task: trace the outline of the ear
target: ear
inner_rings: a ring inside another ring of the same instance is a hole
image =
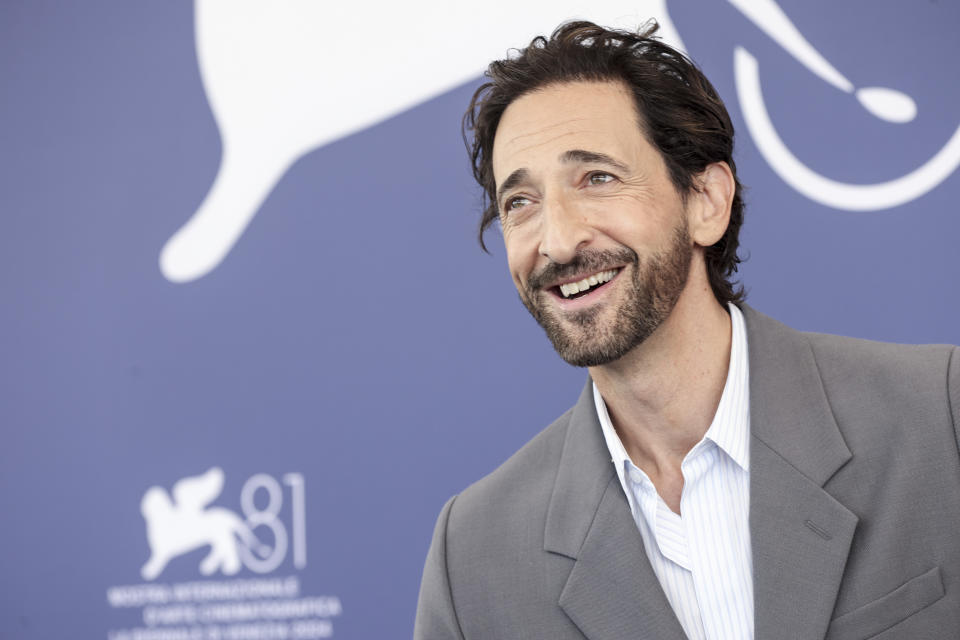
[[[728,226],[735,187],[735,183],[732,172],[726,162],[717,162],[709,165],[695,179],[695,186],[689,197],[687,211],[690,234],[695,243],[702,247],[710,247],[722,238]]]

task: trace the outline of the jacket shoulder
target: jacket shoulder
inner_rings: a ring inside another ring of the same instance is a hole
[[[950,345],[911,345],[879,342],[824,334],[808,333],[804,334],[812,349],[825,393],[837,420],[847,436],[851,435],[848,427],[857,424],[869,424],[875,436],[877,429],[895,439],[917,435],[916,431],[901,428],[904,423],[935,425],[935,431],[960,437],[960,348]]]
[[[817,333],[804,333],[814,353],[818,368],[825,381],[838,382],[845,381],[848,385],[857,386],[861,384],[876,388],[882,393],[888,392],[896,395],[928,388],[932,391],[939,387],[940,397],[943,397],[953,354],[957,348],[951,345],[914,345],[889,343]]]
[[[492,472],[471,485],[459,494],[451,511],[450,532],[469,536],[471,531],[487,530],[494,523],[500,527],[509,527],[518,522],[531,522],[534,511],[545,510],[552,489],[573,409],[570,409],[533,438]]]
[[[490,474],[471,485],[447,503],[438,521],[425,568],[417,617],[417,638],[517,637],[518,629],[535,629],[543,637],[580,637],[571,623],[558,607],[557,601],[570,569],[570,560],[564,556],[543,552],[546,516],[572,416],[572,410],[564,414],[531,440]]]

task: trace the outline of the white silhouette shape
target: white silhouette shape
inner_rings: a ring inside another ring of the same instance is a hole
[[[170,282],[187,282],[204,276],[223,261],[278,181],[300,156],[318,147],[375,124],[476,77],[491,59],[503,57],[508,49],[527,42],[533,33],[549,33],[559,22],[579,16],[612,26],[635,28],[651,16],[660,21],[663,40],[683,48],[666,10],[665,0],[541,0],[525,2],[489,0],[481,5],[443,0],[379,3],[367,9],[347,2],[232,0],[195,0],[196,44],[202,81],[222,138],[221,166],[208,194],[194,215],[167,241],[160,254],[160,270]]]
[[[755,57],[740,46],[735,49],[734,64],[737,94],[748,129],[762,156],[783,180],[797,191],[815,202],[836,208],[854,211],[870,211],[896,207],[923,195],[945,180],[960,164],[960,126],[956,129],[942,149],[923,165],[908,174],[886,182],[871,184],[849,184],[833,180],[814,171],[801,162],[788,148],[774,128],[764,103],[760,84],[758,63]]]
[[[857,90],[856,95],[861,104],[876,117],[892,122],[901,123],[913,120],[916,116],[917,110],[916,103],[906,94],[892,89],[880,87],[866,87]]]
[[[152,554],[140,572],[145,581],[156,579],[172,558],[208,545],[212,550],[201,563],[200,572],[207,576],[218,570],[229,576],[237,573],[241,567],[237,537],[241,538],[246,545],[257,550],[263,556],[265,549],[240,517],[230,510],[219,507],[204,508],[218,497],[223,488],[224,474],[220,468],[215,467],[200,475],[181,479],[173,487],[173,503],[163,487],[155,486],[148,489],[141,500],[141,510],[147,526],[147,539]]]
[[[854,93],[854,85],[815,49],[804,37],[774,0],[727,0],[812,72],[833,86],[847,93]],[[857,90],[855,94],[860,103],[871,113],[877,117],[888,121],[901,123],[912,120],[916,114],[916,104],[908,95],[892,89],[880,87],[868,87]]]
[[[921,196],[937,186],[960,165],[960,126],[942,149],[923,165],[908,174],[886,182],[871,184],[852,184],[836,181],[819,174],[805,165],[790,151],[773,126],[764,102],[759,77],[759,66],[755,57],[739,45],[734,51],[734,71],[737,94],[748,130],[765,160],[786,183],[813,201],[835,208],[856,211],[870,211],[895,207]],[[727,0],[811,71],[830,84],[847,93],[854,93],[854,85],[828,62],[802,35],[774,0]],[[865,87],[855,92],[860,103],[872,114],[887,121],[902,123],[914,119],[917,113],[915,102],[904,93],[883,87]]]

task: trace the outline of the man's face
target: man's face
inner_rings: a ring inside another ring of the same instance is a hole
[[[543,327],[562,358],[576,366],[597,366],[620,358],[651,335],[670,314],[686,284],[693,252],[684,204],[670,180],[663,159],[641,132],[632,98],[623,85],[611,82],[573,82],[549,86],[515,100],[504,112],[494,140],[493,167],[498,191],[497,198],[510,271],[524,304]]]

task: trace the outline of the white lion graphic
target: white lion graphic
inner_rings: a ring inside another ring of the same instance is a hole
[[[184,283],[205,276],[226,258],[274,187],[297,160],[310,151],[385,120],[481,75],[487,63],[536,33],[550,32],[560,21],[584,15],[601,24],[634,29],[651,15],[657,17],[669,42],[680,43],[666,12],[665,0],[530,0],[520,3],[510,0],[488,0],[478,12],[473,3],[426,0],[375,3],[364,7],[347,2],[228,0],[195,0],[196,49],[201,79],[222,140],[222,163],[206,197],[190,219],[166,241],[159,258],[161,273],[171,282]],[[463,28],[437,29],[434,25],[452,25]],[[348,64],[343,61],[346,49],[352,53]],[[333,28],[329,25],[354,25],[358,28]]]
[[[211,551],[199,566],[202,575],[210,575],[219,569],[226,575],[236,574],[241,566],[238,550],[238,537],[249,547],[264,555],[264,546],[257,539],[251,530],[236,513],[221,507],[204,508],[220,495],[224,482],[224,473],[220,468],[214,467],[200,475],[181,479],[173,487],[173,502],[164,487],[153,486],[146,491],[141,501],[141,511],[146,522],[147,537],[152,555],[140,571],[144,580],[153,580],[160,574],[172,558],[209,544]]]

